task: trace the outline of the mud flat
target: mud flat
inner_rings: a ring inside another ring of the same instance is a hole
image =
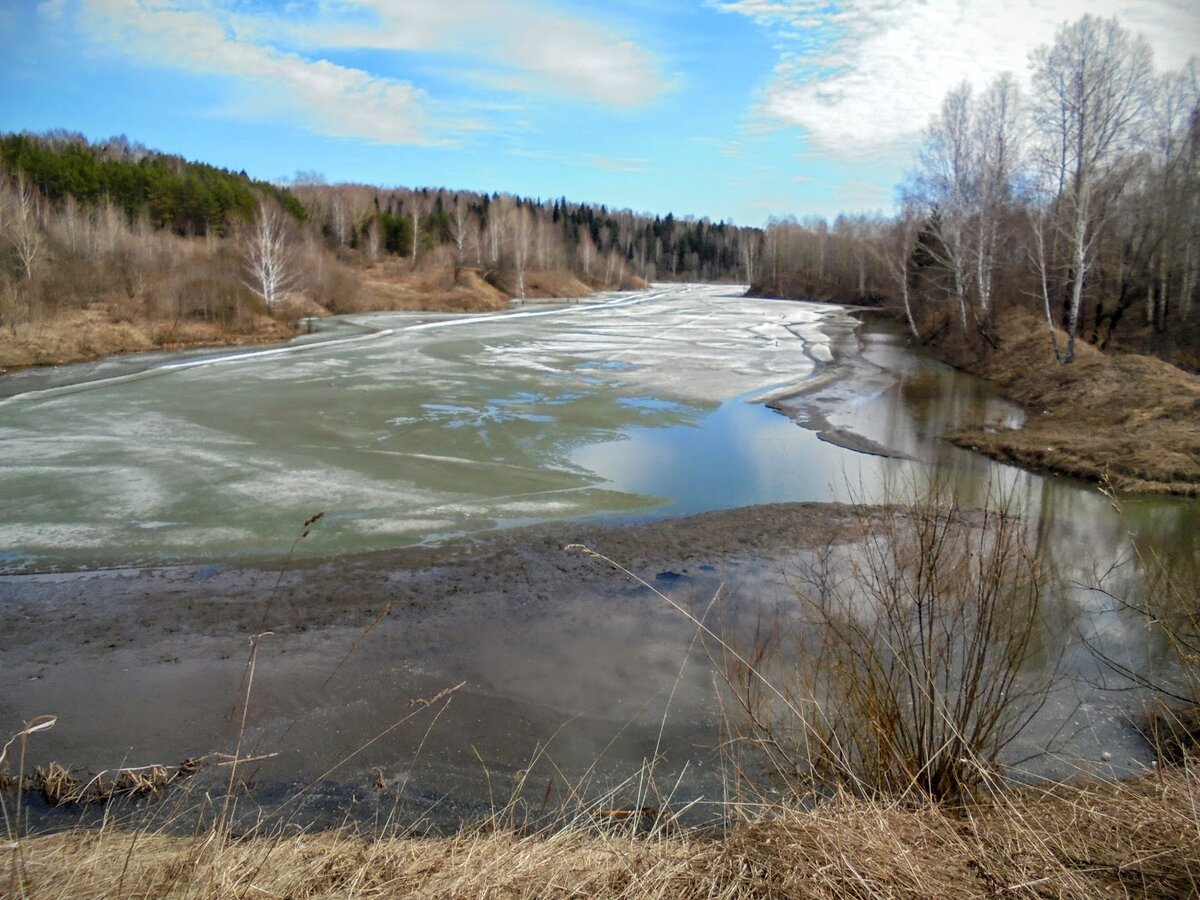
[[[185,566],[0,577],[0,626],[7,636],[0,654],[0,722],[21,722],[41,713],[58,715],[57,725],[30,744],[29,767],[55,760],[82,773],[123,766],[165,764],[234,748],[252,635],[264,632],[255,663],[242,755],[279,754],[248,771],[254,799],[268,815],[280,805],[310,821],[337,822],[344,815],[369,818],[385,807],[432,822],[454,822],[484,813],[492,802],[507,800],[516,778],[534,762],[538,797],[549,782],[590,774],[597,788],[618,782],[658,755],[664,780],[683,776],[681,790],[692,798],[717,796],[715,705],[711,665],[694,640],[697,627],[653,593],[658,589],[715,626],[719,616],[728,628],[792,597],[787,572],[806,549],[833,539],[850,526],[847,508],[828,504],[774,504],[638,525],[559,524],[534,527],[438,546],[257,568]],[[426,709],[419,702],[461,684],[451,697]]]

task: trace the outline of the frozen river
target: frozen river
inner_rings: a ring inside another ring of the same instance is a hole
[[[829,355],[828,322],[847,318],[834,308],[742,299],[729,287],[673,286],[559,306],[471,317],[388,314],[360,318],[376,332],[292,349],[245,352],[213,359],[156,357],[140,372],[112,374],[111,364],[76,368],[77,384],[16,383],[23,391],[0,401],[0,500],[6,511],[0,529],[5,568],[90,567],[277,554],[287,549],[307,516],[323,510],[326,519],[299,552],[329,554],[410,545],[512,524],[606,513],[683,512],[783,499],[824,499],[855,455],[828,445],[752,400],[802,384]],[[782,460],[802,455],[810,460],[802,478],[789,477]]]
[[[1029,514],[1030,536],[1069,589],[1052,599],[1063,623],[1050,644],[1078,632],[1139,671],[1158,657],[1143,621],[1114,609],[1111,597],[1079,587],[1130,557],[1131,537],[1153,552],[1196,553],[1200,503],[1162,498],[1127,498],[1119,515],[1094,486],[1022,472],[936,439],[958,424],[1005,428],[1026,413],[997,399],[987,385],[923,357],[887,326],[860,326],[839,307],[745,299],[735,287],[679,285],[473,317],[379,314],[326,322],[323,333],[280,348],[141,356],[0,378],[0,612],[11,639],[0,650],[0,721],[17,722],[53,710],[61,725],[37,740],[37,753],[85,769],[204,753],[220,746],[242,677],[246,635],[268,623],[273,633],[259,657],[247,746],[282,754],[263,771],[265,800],[352,758],[324,797],[329,822],[342,821],[346,799],[385,769],[397,781],[380,797],[452,820],[486,813],[494,775],[515,778],[553,740],[555,772],[590,773],[602,756],[614,781],[661,755],[683,798],[723,796],[710,752],[718,731],[711,670],[688,623],[643,588],[561,545],[593,538],[700,615],[720,596],[731,624],[791,600],[797,535],[827,535],[835,508],[759,505],[793,500],[886,499],[885,486],[939,472],[969,505],[1004,486]],[[1144,765],[1144,743],[1127,723],[1139,698],[1095,688],[1104,673],[1077,639],[1062,654],[1063,683],[1012,752],[1040,775]],[[393,733],[413,701],[462,682],[463,689],[431,738],[424,719]],[[317,511],[326,516],[295,552],[318,557],[404,547],[411,549],[279,568],[279,560]],[[648,520],[735,507],[750,509],[623,530],[578,521]],[[1065,729],[1070,738],[1050,756],[1035,756]],[[104,568],[118,571],[34,574],[30,570]],[[448,537],[501,533],[465,545]]]
[[[900,370],[904,391],[897,395],[893,380],[854,379],[852,394],[833,398],[835,424],[923,462],[952,470],[970,497],[996,476],[1021,479],[1029,506],[1090,524],[1105,519],[1113,539],[1122,533],[1103,498],[1088,487],[1022,474],[933,440],[939,431],[961,422],[1012,421],[1020,412],[996,400],[979,384],[886,343],[863,347],[845,310],[830,306],[746,299],[732,286],[671,285],[568,304],[465,317],[383,313],[336,322],[327,341],[209,356],[158,355],[8,377],[0,401],[0,571],[264,558],[286,552],[311,514],[325,512],[321,525],[295,552],[330,555],[427,543],[512,525],[602,515],[644,518],[790,500],[877,499],[880,480],[917,464],[842,449],[766,407],[763,401],[831,380],[834,348],[876,370]],[[1171,530],[1195,519],[1194,504],[1146,507]]]

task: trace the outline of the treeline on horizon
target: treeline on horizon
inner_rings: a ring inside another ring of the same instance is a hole
[[[1060,362],[1073,360],[1076,340],[1157,354],[1192,371],[1200,371],[1200,317],[1196,313],[1200,265],[1200,69],[1195,58],[1178,71],[1156,72],[1149,46],[1114,20],[1088,15],[1061,27],[1053,42],[1030,54],[1030,90],[1022,90],[1013,74],[1001,75],[979,92],[965,82],[949,91],[925,130],[914,169],[897,188],[899,210],[895,215],[851,219],[852,233],[836,248],[825,221],[785,219],[769,223],[754,290],[779,296],[824,296],[888,302],[904,313],[913,333],[923,338],[957,334],[985,346],[1002,338],[1008,315],[1017,310],[1043,318]]]
[[[921,339],[952,333],[990,344],[1002,337],[1007,315],[1019,309],[1044,318],[1061,362],[1072,360],[1076,341],[1153,352],[1193,370],[1200,369],[1200,326],[1194,313],[1200,265],[1200,78],[1195,60],[1177,72],[1157,73],[1148,46],[1113,20],[1083,16],[1030,56],[1030,90],[1022,91],[1013,75],[1002,75],[977,93],[966,82],[950,91],[925,131],[914,170],[898,188],[898,213],[774,219],[764,229],[507,194],[327,183],[316,173],[300,173],[286,186],[154,151],[121,137],[93,143],[72,132],[0,135],[0,319],[14,334],[67,310],[107,304],[117,318],[201,319],[244,330],[255,317],[295,318],[306,302],[332,312],[354,311],[362,285],[451,269],[455,286],[488,284],[508,296],[525,296],[530,273],[568,272],[589,289],[629,288],[653,280],[748,282],[757,294],[892,305]]]
[[[124,304],[141,299],[161,312],[209,317],[231,306],[183,295],[182,282],[230,297],[241,291],[244,309],[260,301],[260,313],[279,313],[282,295],[301,293],[333,312],[352,310],[359,275],[431,267],[469,268],[515,295],[523,295],[526,271],[574,272],[590,288],[621,288],[656,279],[742,281],[760,249],[762,231],[704,219],[653,216],[559,199],[540,201],[507,194],[327,183],[316,173],[299,173],[291,184],[272,184],[235,172],[148,149],[122,136],[92,143],[81,134],[61,131],[0,135],[0,226],[5,254],[0,272],[0,324],[12,328],[71,306],[81,306],[124,293]],[[261,252],[278,230],[275,262],[286,270],[274,285],[263,285]]]

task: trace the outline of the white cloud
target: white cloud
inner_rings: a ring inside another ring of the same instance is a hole
[[[189,72],[231,78],[239,88],[231,112],[257,118],[273,118],[294,122],[320,134],[363,138],[386,143],[445,143],[445,123],[430,129],[429,97],[411,84],[318,59],[311,59],[239,37],[207,3],[168,3],[163,0],[83,0],[80,24],[93,38],[140,60]],[[455,123],[468,128],[471,123]]]
[[[341,0],[322,4],[316,15],[303,23],[273,17],[239,17],[238,27],[252,34],[282,34],[308,48],[350,48],[413,52],[424,51],[448,53],[486,68],[486,84],[502,90],[566,95],[617,107],[641,106],[674,87],[674,80],[663,75],[657,56],[630,38],[599,23],[553,11],[535,0]]]
[[[823,0],[709,0],[713,8],[746,16],[772,31],[780,56],[758,111],[769,120],[802,127],[815,147],[827,152],[864,157],[876,155],[914,137],[928,121],[948,89],[966,77],[979,87],[1004,70],[1025,77],[1029,50],[1052,39],[1058,26],[1087,12],[1103,16],[1118,15],[1126,25],[1149,39],[1161,67],[1179,67],[1200,44],[1200,18],[1192,0],[1025,0],[902,0],[893,4],[876,0],[845,0],[833,6]]]
[[[600,169],[625,173],[646,173],[649,162],[644,159],[635,159],[621,158],[599,155],[586,156],[585,162],[588,166]]]
[[[76,0],[47,0],[39,9],[45,18],[61,18],[65,10],[77,11],[82,32],[113,50],[156,65],[231,79],[237,93],[228,112],[258,119],[271,118],[296,123],[316,133],[391,143],[443,144],[460,139],[463,133],[485,127],[476,117],[453,111],[471,108],[461,97],[440,101],[413,81],[335,63],[327,58],[332,50],[386,50],[385,65],[412,63],[412,53],[445,53],[461,63],[454,71],[462,81],[484,82],[489,90],[531,92],[575,97],[622,108],[644,104],[670,87],[654,57],[639,45],[601,26],[515,0],[331,0],[264,9],[233,0]],[[495,97],[484,99],[477,109],[495,110]]]

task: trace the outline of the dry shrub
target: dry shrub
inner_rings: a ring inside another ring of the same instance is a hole
[[[77,781],[67,769],[57,762],[52,761],[44,767],[39,767],[35,770],[34,783],[47,803],[56,806],[69,802],[75,798],[78,785]]]
[[[734,721],[731,748],[750,748],[794,794],[820,793],[834,784],[867,796],[921,796],[938,800],[960,800],[999,768],[1001,754],[1045,703],[1054,679],[1054,660],[1047,660],[1041,637],[1046,574],[1025,540],[1025,523],[1011,496],[992,496],[981,511],[962,510],[952,489],[938,483],[881,512],[860,507],[861,539],[848,545],[829,547],[804,567],[795,587],[799,610],[758,628],[743,649],[724,653],[724,672],[740,716]],[[755,763],[735,761],[751,784]]]
[[[311,278],[309,292],[315,302],[334,314],[339,314],[357,311],[357,302],[360,286],[360,280],[354,271],[341,263],[330,262]]]
[[[29,314],[27,299],[25,293],[7,273],[0,271],[0,328],[6,328],[15,336],[18,325],[28,320]]]
[[[176,307],[180,318],[212,323],[227,328],[243,328],[254,316],[266,313],[265,303],[236,278],[226,273],[209,272],[192,277],[184,277],[174,290]]]

